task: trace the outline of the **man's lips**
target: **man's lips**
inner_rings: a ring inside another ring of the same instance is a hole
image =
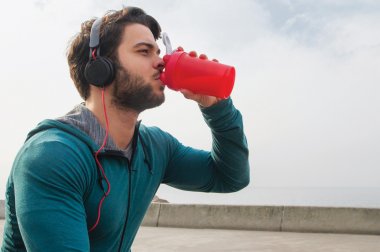
[[[159,80],[160,78],[161,73],[157,73],[153,75],[153,77],[155,80]]]
[[[162,81],[160,77],[161,76],[161,72],[159,72],[153,75],[153,79],[160,82],[161,83],[160,88],[160,90],[164,91],[163,90],[165,89],[165,85]]]

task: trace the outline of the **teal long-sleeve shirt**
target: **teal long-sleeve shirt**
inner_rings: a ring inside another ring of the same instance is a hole
[[[233,192],[244,188],[249,182],[248,148],[240,112],[233,106],[231,98],[222,101],[211,107],[200,109],[212,133],[212,151],[204,151],[185,146],[172,136],[156,127],[136,126],[132,157],[128,158],[120,151],[106,148],[98,157],[110,184],[110,192],[102,204],[100,222],[92,232],[88,232],[97,220],[99,203],[108,187],[94,159],[94,154],[99,148],[99,144],[81,129],[58,120],[44,120],[30,134],[16,157],[8,180],[6,194],[6,218],[2,251],[129,251],[146,211],[160,184],[164,183],[179,189],[206,192]]]

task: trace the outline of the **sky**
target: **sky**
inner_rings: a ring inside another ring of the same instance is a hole
[[[47,118],[56,118],[66,113],[81,100],[69,76],[66,58],[66,50],[71,39],[79,31],[81,22],[91,18],[102,16],[109,10],[117,10],[124,6],[138,6],[157,19],[163,30],[167,32],[174,47],[181,46],[187,51],[194,50],[236,68],[235,86],[231,96],[235,105],[243,113],[244,126],[250,150],[251,184],[243,191],[227,196],[235,202],[243,204],[247,202],[247,195],[253,194],[257,188],[314,188],[380,188],[380,1],[362,0],[190,0],[133,1],[102,0],[65,1],[49,0],[19,0],[2,3],[0,19],[2,25],[0,44],[3,59],[0,63],[0,104],[1,120],[0,137],[3,142],[0,146],[0,195],[4,195],[6,182],[14,159],[28,132],[39,122]],[[179,93],[166,89],[166,103],[158,108],[143,112],[140,116],[144,124],[158,126],[176,136],[183,144],[207,150],[211,145],[211,135],[195,103],[186,99]],[[158,193],[169,200],[187,198],[191,201],[201,197],[211,202],[215,195],[189,194],[163,186]],[[164,53],[162,42],[158,41]],[[223,196],[216,196],[223,202]]]

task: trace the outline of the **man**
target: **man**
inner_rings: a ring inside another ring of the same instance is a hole
[[[143,217],[160,184],[164,183],[183,190],[210,192],[233,192],[241,189],[249,183],[248,150],[240,113],[235,109],[230,98],[223,100],[212,97],[199,95],[183,90],[184,96],[197,102],[203,115],[213,134],[213,144],[211,152],[185,147],[172,136],[156,127],[146,127],[137,120],[140,112],[158,106],[164,102],[164,87],[159,78],[164,66],[156,41],[160,35],[161,29],[156,20],[138,8],[131,7],[106,14],[96,25],[93,20],[83,23],[81,31],[73,40],[68,51],[68,60],[71,77],[85,102],[77,106],[66,115],[55,120],[45,120],[30,132],[24,145],[16,157],[7,185],[6,200],[6,219],[2,251],[129,251]]]

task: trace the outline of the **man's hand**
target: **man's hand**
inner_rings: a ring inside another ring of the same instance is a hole
[[[191,90],[181,89],[183,90],[179,90],[184,96],[185,98],[190,99],[195,101],[202,107],[209,107],[215,104],[222,99],[216,97],[204,95],[196,94],[190,91]],[[196,57],[198,56],[196,52],[194,51],[190,51],[189,54],[192,57]],[[204,59],[208,59],[208,58],[205,54],[201,54],[200,56],[199,54],[199,58]],[[185,50],[181,47],[178,47],[177,49],[178,51],[182,51]],[[218,62],[218,60],[214,59],[212,61]]]
[[[180,91],[184,96],[185,98],[193,100],[197,102],[200,106],[205,107],[209,107],[215,104],[222,99],[217,97],[204,95],[198,94],[196,94],[188,90],[184,89],[180,90]]]

